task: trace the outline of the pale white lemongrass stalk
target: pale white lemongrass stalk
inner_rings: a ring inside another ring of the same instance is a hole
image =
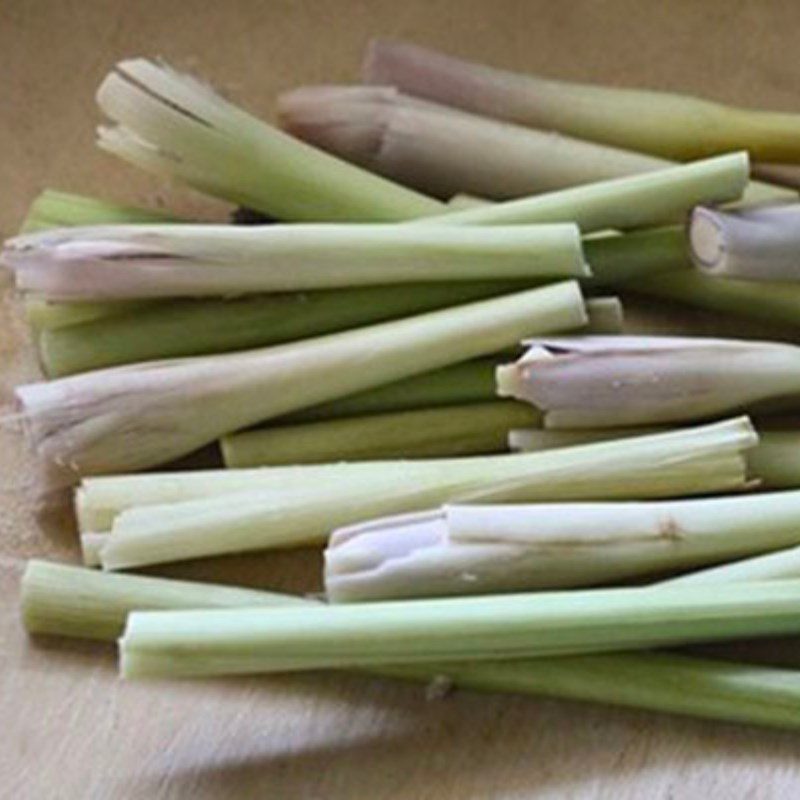
[[[431,463],[395,461],[260,468],[233,470],[226,469],[97,476],[84,478],[75,493],[75,508],[79,531],[86,533],[110,530],[116,518],[126,510],[151,506],[167,506],[243,492],[268,492],[278,496],[334,483],[343,487],[363,483],[380,471],[388,482],[406,480],[420,482],[438,478],[455,468],[468,467],[473,477],[482,471],[500,470],[499,479],[504,481],[514,476],[521,465],[526,471],[529,465],[504,458],[497,460],[442,460]],[[571,450],[566,456],[559,454],[549,463],[553,466],[571,462],[575,455],[591,464],[598,458],[611,464],[614,459],[631,459],[633,473],[641,463],[646,466],[650,448],[654,447],[653,470],[664,470],[672,458],[677,458],[678,465],[672,476],[679,481],[682,469],[694,461],[726,459],[726,453],[741,453],[748,456],[759,442],[748,420],[738,419],[691,428],[666,432],[654,439],[649,435],[620,447],[615,443],[605,450]],[[684,481],[670,487],[667,482],[658,496],[679,496]],[[626,487],[610,483],[605,489],[620,499],[637,495],[625,495]],[[654,473],[649,473],[637,490],[648,485]],[[513,471],[511,477],[504,472],[508,468]],[[735,491],[736,485],[732,483],[727,488]],[[566,445],[587,443],[573,442]]]
[[[795,672],[665,653],[629,653],[495,662],[453,663],[373,670],[377,675],[426,682],[445,676],[457,688],[578,699],[688,715],[791,728],[800,725],[800,680]],[[112,641],[123,632],[128,613],[138,610],[227,607],[240,599],[244,605],[280,606],[286,604],[314,604],[311,600],[281,594],[150,577],[94,572],[61,564],[30,561],[22,578],[22,607],[24,623],[29,632]]]
[[[748,155],[742,151],[637,175],[612,179],[547,193],[414,220],[411,224],[505,225],[572,221],[579,225],[583,233],[654,226],[682,221],[694,206],[729,202],[740,198],[747,184],[749,172]]]
[[[411,600],[297,608],[132,612],[120,643],[121,667],[123,677],[189,677],[424,663],[434,661],[486,661],[626,650],[755,636],[800,633],[800,579],[757,583],[720,584],[711,591],[703,585],[668,588],[620,588],[426,600]]]
[[[408,43],[381,39],[371,41],[363,67],[365,83],[394,86],[407,93],[478,113],[542,129],[558,131],[589,140],[682,161],[736,149],[748,149],[758,160],[797,163],[800,159],[800,115],[739,108],[679,94],[567,82],[507,71],[476,64]]]
[[[528,334],[544,330],[573,328],[587,322],[583,301],[577,283],[566,282],[494,299],[281,346],[224,355],[181,359],[112,368],[47,382],[17,387],[16,394],[30,441],[42,457],[85,474],[142,469],[164,463],[199,448],[225,434],[301,408],[509,347]]]
[[[692,257],[696,268],[716,277],[766,281],[788,281],[797,282],[800,278],[800,204],[788,204],[732,211],[724,211],[699,206],[693,210],[688,231]]]
[[[800,397],[800,348],[789,344],[706,338],[607,336],[545,338],[529,342],[530,350],[516,363],[497,368],[498,395],[530,402],[544,413],[544,427],[567,428],[620,427],[697,420],[762,405],[797,402]]]
[[[492,201],[466,193],[459,193],[452,196],[447,202],[448,208],[452,210],[463,210],[469,208],[476,208],[487,204]]]
[[[308,86],[284,93],[278,97],[278,114],[282,127],[296,136],[335,155],[424,192],[443,198],[465,193],[496,200],[510,199],[625,176],[663,169],[674,162],[649,155],[558,134],[551,130],[536,130],[411,97],[390,86]],[[745,189],[743,202],[797,201],[796,190],[754,182]]]
[[[86,566],[93,567],[97,567],[101,566],[100,552],[105,545],[108,532],[86,532],[80,534],[80,546],[82,563]]]
[[[800,491],[733,497],[654,502],[487,505],[449,505],[430,512],[382,519],[332,532],[325,554],[325,589],[332,603],[593,586],[739,558],[800,543]]]
[[[444,206],[436,201],[335,158],[264,123],[216,94],[209,86],[162,63],[141,59],[121,60],[102,82],[96,97],[100,108],[117,126],[99,128],[99,147],[162,177],[177,178],[196,189],[286,221],[396,221],[436,213]]]
[[[18,290],[36,292],[55,300],[112,300],[192,296],[221,296],[424,281],[503,279],[542,280],[590,275],[581,249],[579,228],[571,223],[552,225],[519,225],[499,227],[440,226],[403,228],[395,225],[347,224],[242,226],[220,225],[130,225],[65,228],[17,237],[7,242],[0,258],[14,272]]]
[[[545,453],[344,465],[266,469],[258,489],[252,476],[245,485],[251,490],[159,505],[133,505],[113,518],[108,544],[99,552],[103,567],[112,570],[226,553],[323,543],[332,529],[381,516],[421,510],[460,500],[482,502],[653,498],[741,489],[748,485],[743,453],[758,441],[747,417],[718,424],[657,436],[583,446]]]
[[[760,489],[774,490],[800,488],[800,429],[780,427],[781,422],[776,419],[776,428],[759,421],[757,429],[759,438],[758,444],[746,453],[749,474],[758,480]],[[534,428],[510,430],[508,439],[509,449],[515,452],[534,452],[609,440],[668,432],[667,427],[558,430]]]
[[[800,545],[769,553],[693,572],[663,581],[658,585],[692,585],[777,580],[800,577]]]

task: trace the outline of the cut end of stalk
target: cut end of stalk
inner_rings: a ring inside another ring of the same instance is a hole
[[[709,271],[714,271],[719,265],[725,254],[725,246],[722,230],[716,222],[713,214],[700,206],[693,210],[689,226],[689,238],[692,254],[697,265]]]

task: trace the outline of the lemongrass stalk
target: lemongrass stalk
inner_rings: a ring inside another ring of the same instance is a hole
[[[26,320],[35,330],[45,332],[51,330],[56,330],[124,315],[134,312],[146,313],[155,307],[165,305],[160,301],[119,301],[97,302],[71,302],[67,303],[52,301],[38,294],[28,293],[23,299]],[[104,346],[109,347],[109,341]]]
[[[800,268],[797,263],[800,250],[800,235],[797,230],[800,219],[800,204],[788,204],[728,212],[702,207],[693,210],[689,227],[689,239],[693,261],[697,268],[715,277],[734,278],[763,281],[797,281],[800,277]]]
[[[721,584],[712,592],[702,585],[659,589],[623,588],[449,599],[417,600],[299,608],[157,611],[132,612],[120,641],[121,671],[125,678],[192,677],[425,663],[433,661],[483,661],[643,649],[658,646],[800,632],[800,579],[759,583]]]
[[[616,178],[536,196],[522,198],[415,220],[413,225],[503,225],[573,221],[586,233],[608,229],[619,230],[665,224],[682,220],[695,205],[722,203],[740,198],[747,184],[749,172],[748,155],[742,151],[638,175]]]
[[[42,330],[39,339],[39,354],[44,371],[50,377],[59,377],[101,368],[152,360],[222,353],[280,344],[498,296],[526,288],[515,281],[466,282],[395,285],[255,296],[228,299],[182,300],[159,303],[130,314],[123,314],[56,329]],[[594,313],[587,307],[587,313],[597,315],[600,310],[594,303]]]
[[[100,553],[106,542],[107,532],[88,532],[80,534],[81,559],[83,564],[90,567],[101,567]]]
[[[796,546],[770,553],[689,573],[663,582],[659,585],[690,585],[744,582],[756,582],[800,577],[800,547]]]
[[[392,458],[423,458],[498,453],[506,451],[508,430],[517,424],[538,424],[540,415],[528,405],[505,401],[374,415],[253,430],[223,437],[220,444],[225,465],[232,468],[272,465],[302,464]]]
[[[118,367],[16,388],[16,394],[30,440],[40,456],[84,474],[144,469],[184,455],[232,431],[318,403],[511,346],[529,331],[573,328],[587,321],[578,284],[568,282],[350,331],[281,346],[237,353]]]
[[[800,115],[733,107],[689,96],[672,93],[573,83],[495,69],[448,56],[411,44],[379,39],[371,42],[364,64],[364,75],[366,83],[395,86],[405,92],[478,113],[546,130],[554,130],[593,141],[679,160],[697,158],[734,149],[747,149],[759,160],[793,163],[800,161]]]
[[[734,497],[656,502],[488,505],[453,505],[421,514],[384,518],[332,532],[325,554],[325,589],[331,602],[350,602],[593,586],[729,560],[800,544],[800,491]]]
[[[735,664],[664,653],[642,654],[620,654],[533,659],[524,661],[427,665],[423,667],[383,668],[377,674],[424,682],[441,675],[460,688],[560,697],[781,727],[796,727],[800,718],[800,684],[794,671]],[[247,594],[249,605],[315,602],[285,595],[164,579],[93,572],[64,565],[30,561],[23,577],[23,619],[31,632],[114,641],[123,631],[127,614],[138,609],[209,607],[232,599],[232,592]]]
[[[544,427],[561,428],[620,427],[697,420],[761,405],[796,402],[800,393],[800,348],[789,344],[691,337],[587,336],[532,340],[529,351],[516,363],[497,368],[498,395],[528,401],[544,413]]]
[[[99,107],[117,125],[99,128],[99,147],[157,175],[178,179],[199,190],[287,221],[396,221],[438,212],[440,203],[332,157],[264,123],[216,94],[209,86],[170,67],[143,59],[120,61],[98,89],[97,100]]]
[[[278,114],[282,127],[312,145],[399,182],[440,198],[465,193],[497,200],[510,199],[618,177],[664,169],[673,162],[648,155],[500,121],[414,98],[387,86],[311,86],[284,93],[278,97]],[[795,190],[753,182],[744,192],[744,202],[794,202],[799,198]]]
[[[796,190],[800,189],[800,168],[795,164],[766,163],[758,162],[753,165],[753,174],[759,178],[772,183],[772,184]]]
[[[168,212],[155,209],[147,209],[114,203],[89,196],[49,189],[45,189],[33,200],[20,232],[32,232],[51,228],[107,224],[136,223],[164,223],[181,221]]]
[[[303,604],[303,600],[288,595],[221,585],[136,576],[110,575],[79,567],[33,560],[28,562],[21,584],[21,606],[23,621],[28,632],[111,641],[122,632],[127,614],[134,609],[213,608],[217,607],[268,606]]]
[[[119,569],[218,554],[322,543],[332,529],[380,516],[422,510],[463,499],[483,502],[648,498],[669,497],[743,488],[747,482],[743,452],[758,440],[746,418],[692,430],[616,443],[602,443],[547,453],[339,465],[323,467],[266,468],[259,489],[161,505],[134,505],[114,517],[108,542],[99,555],[105,569]],[[254,487],[253,472],[244,486]]]
[[[586,307],[588,318],[588,324],[582,329],[582,333],[611,334],[621,334],[624,327],[624,309],[620,298],[609,296],[592,298],[586,300]]]
[[[583,259],[578,228],[572,224],[497,227],[489,228],[440,225],[405,229],[395,225],[338,224],[245,226],[184,224],[178,225],[129,225],[58,229],[7,240],[0,260],[14,272],[18,290],[39,292],[54,300],[114,300],[190,296],[199,297],[414,282],[454,280],[513,279],[532,281],[590,275]]]
[[[800,429],[773,429],[760,422],[757,427],[759,438],[758,444],[746,453],[749,474],[757,480],[760,488],[771,490],[800,488]],[[536,452],[577,445],[666,432],[668,428],[655,427],[620,429],[551,430],[534,427],[535,428],[510,430],[508,440],[509,450],[516,452]]]

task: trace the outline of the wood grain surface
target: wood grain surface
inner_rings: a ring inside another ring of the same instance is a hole
[[[18,580],[25,559],[34,556],[76,560],[75,535],[64,498],[42,492],[41,473],[10,424],[0,426],[0,798],[12,800],[166,798],[295,798],[329,800],[484,800],[488,798],[722,798],[800,798],[800,736],[557,701],[458,693],[434,702],[419,688],[333,674],[207,683],[129,684],[117,680],[113,648],[60,641],[32,641],[25,636],[18,619]],[[97,194],[115,200],[162,204],[212,219],[224,212],[221,205],[160,183],[95,150],[94,88],[117,58],[134,55],[162,56],[179,66],[194,68],[253,111],[269,118],[275,92],[302,83],[355,80],[362,47],[372,34],[401,36],[504,66],[575,79],[699,92],[722,100],[798,111],[800,3],[729,0],[288,0],[83,0],[3,0],[0,6],[0,234],[14,233],[31,198],[45,186]],[[317,589],[318,554],[301,552],[175,566],[169,573],[303,592]],[[0,307],[0,393],[7,412],[14,383],[35,378],[38,370],[17,309],[7,292]]]

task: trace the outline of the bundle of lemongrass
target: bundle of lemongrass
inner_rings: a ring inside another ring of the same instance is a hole
[[[786,168],[757,164],[759,175],[777,183],[750,181],[750,161],[800,162],[800,116],[731,108],[675,95],[568,84],[489,69],[395,42],[376,42],[367,53],[364,87],[302,87],[277,101],[282,131],[261,122],[189,76],[141,59],[121,62],[102,84],[97,101],[114,126],[99,129],[99,146],[147,170],[278,220],[268,225],[199,224],[170,215],[48,190],[34,202],[20,235],[6,243],[2,256],[22,295],[47,381],[18,387],[19,418],[36,452],[78,483],[75,500],[84,569],[30,562],[23,581],[23,617],[31,632],[120,641],[122,672],[126,677],[199,676],[346,667],[417,681],[443,676],[458,687],[569,697],[768,725],[800,727],[800,673],[642,650],[709,640],[800,633],[800,429],[791,415],[800,405],[797,191],[778,184]],[[229,553],[324,544],[326,603],[266,592],[121,574],[125,570]],[[629,307],[642,295],[734,316],[736,340],[676,323],[654,335],[645,316],[631,335],[618,294]],[[134,475],[217,442],[225,468]],[[782,324],[782,335],[746,337],[748,320]]]

